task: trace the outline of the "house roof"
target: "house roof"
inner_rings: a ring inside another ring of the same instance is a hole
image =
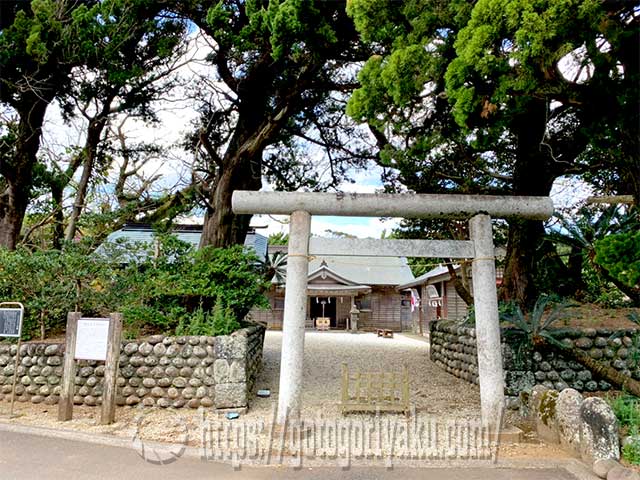
[[[104,242],[107,243],[114,243],[118,241],[138,242],[153,245],[154,241],[154,229],[149,225],[127,224],[121,229],[111,233]],[[202,225],[175,225],[171,233],[176,236],[179,240],[186,242],[197,248],[199,244],[202,233]],[[250,230],[245,239],[244,246],[253,248],[260,259],[264,260],[267,250],[267,238]]]
[[[309,263],[309,273],[312,274],[319,270],[324,262],[327,268],[339,276],[357,285],[386,285],[393,286],[412,281],[414,277],[405,257],[373,257],[351,256],[315,256]]]
[[[438,266],[409,282],[402,284],[397,287],[398,290],[415,287],[437,281],[446,281],[450,279],[450,275],[446,266]],[[459,265],[453,265],[456,270],[459,269]]]

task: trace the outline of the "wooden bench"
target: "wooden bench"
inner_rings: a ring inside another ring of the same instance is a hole
[[[393,412],[410,414],[409,393],[409,380],[408,369],[406,364],[401,372],[378,371],[370,372],[358,371],[350,374],[347,363],[342,363],[341,410],[343,414],[351,412]]]
[[[393,331],[389,329],[376,329],[376,332],[378,337],[389,338],[393,338]]]

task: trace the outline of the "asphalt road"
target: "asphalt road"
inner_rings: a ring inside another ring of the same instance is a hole
[[[384,468],[353,468],[346,470],[339,468],[316,467],[297,470],[290,467],[242,467],[238,472],[229,465],[202,461],[192,458],[180,458],[168,465],[156,465],[145,462],[135,450],[123,448],[0,430],[0,480],[29,480],[33,479],[52,480],[90,480],[123,479],[146,480],[183,479],[196,480],[203,479],[264,480],[276,478],[283,479],[316,479],[331,480],[360,479],[367,480],[382,479],[425,480],[576,480],[574,476],[561,469],[548,469],[478,468],[394,468],[389,470]]]

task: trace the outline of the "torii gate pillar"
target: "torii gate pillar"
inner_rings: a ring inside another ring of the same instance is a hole
[[[497,296],[495,262],[491,216],[480,213],[469,220],[470,237],[474,244],[475,253],[472,265],[472,276],[475,319],[476,342],[482,418],[483,423],[493,426],[500,425],[502,413],[504,408],[504,384]]]
[[[307,313],[307,292],[308,262],[311,215],[303,211],[294,211],[290,218],[290,226],[286,283],[280,373],[277,419],[278,424],[283,425],[289,416],[297,420],[300,411],[304,349],[305,324]]]

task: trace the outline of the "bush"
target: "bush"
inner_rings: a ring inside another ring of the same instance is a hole
[[[160,236],[159,241],[159,256],[153,246],[137,243],[120,243],[100,247],[95,253],[80,245],[67,245],[64,250],[29,251],[23,248],[14,251],[0,250],[0,301],[20,301],[25,305],[24,338],[63,333],[68,311],[80,311],[87,316],[105,316],[112,312],[123,312],[125,336],[131,337],[154,333],[172,333],[181,322],[195,331],[226,332],[241,327],[239,322],[253,306],[267,306],[267,301],[263,294],[266,284],[257,270],[255,256],[244,252],[241,246],[224,249],[206,248],[196,251],[190,245],[171,236]],[[215,307],[219,303],[225,318],[215,321]]]
[[[200,307],[190,314],[181,318],[176,329],[176,335],[180,336],[185,335],[198,336],[203,335],[210,336],[227,335],[241,328],[242,326],[231,309],[224,306],[221,301],[218,301],[211,312],[205,311]]]
[[[109,306],[103,290],[108,288],[112,274],[110,265],[101,259],[89,255],[80,247],[71,246],[66,251],[49,250],[32,252],[24,248],[14,251],[0,250],[0,298],[4,301],[19,301],[25,305],[25,316],[23,326],[24,338],[28,339],[37,336],[43,338],[48,334],[61,332],[64,328],[67,312],[80,310],[89,315],[109,314]]]
[[[595,247],[596,254],[595,258],[595,262],[607,269],[609,273],[619,280],[622,283],[630,287],[634,287],[640,283],[640,230],[610,235],[596,242]]]

